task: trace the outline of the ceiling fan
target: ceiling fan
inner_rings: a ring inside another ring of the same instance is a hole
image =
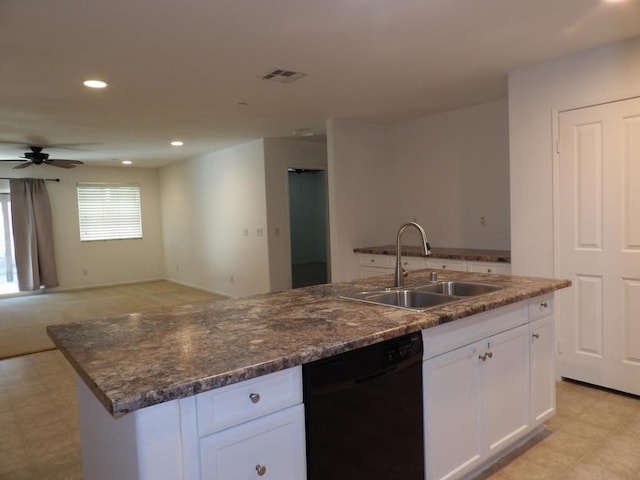
[[[44,164],[68,169],[70,168],[74,168],[78,165],[82,165],[85,163],[79,160],[57,159],[50,159],[48,153],[42,153],[43,147],[37,146],[30,146],[31,152],[24,152],[24,157],[17,159],[0,159],[0,161],[17,161],[24,162],[12,168],[17,169],[27,168],[31,165],[39,165]]]

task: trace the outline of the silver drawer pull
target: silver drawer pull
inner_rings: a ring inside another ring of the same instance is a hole
[[[485,361],[489,358],[489,359],[492,358],[493,354],[491,351],[487,351],[489,352],[485,352],[483,355],[479,355],[479,357],[478,358],[484,362]]]
[[[548,303],[547,302],[543,302],[539,305],[543,308],[547,308],[548,307]]]
[[[252,403],[257,404],[260,400],[260,394],[256,393],[251,393],[249,396],[250,399]]]
[[[256,465],[256,467],[255,468],[258,475],[259,476],[263,476],[266,472],[266,466],[262,465]]]

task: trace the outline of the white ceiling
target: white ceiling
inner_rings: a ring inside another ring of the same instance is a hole
[[[605,2],[601,0],[94,0],[0,0],[0,142],[71,146],[48,149],[52,156],[82,160],[95,165],[118,165],[121,159],[132,159],[137,166],[158,166],[260,137],[289,137],[294,129],[306,129],[322,135],[327,118],[351,118],[379,122],[403,120],[506,97],[506,73],[510,70],[640,34],[640,0]],[[260,79],[276,67],[308,73],[306,77],[288,85]],[[14,158],[25,151],[24,145],[0,144],[0,158]],[[81,81],[95,77],[109,82],[108,89],[97,91],[84,88]],[[170,147],[168,142],[178,138],[186,142],[183,148]]]

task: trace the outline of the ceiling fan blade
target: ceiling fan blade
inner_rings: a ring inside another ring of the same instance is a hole
[[[74,168],[79,164],[75,162],[77,161],[61,160],[49,160],[44,162],[45,164],[66,169]],[[81,161],[80,164],[82,164]]]
[[[15,169],[21,169],[29,167],[29,166],[33,164],[30,162],[24,162],[12,168]]]
[[[84,165],[84,162],[78,160],[64,159],[55,158],[53,159],[49,159],[44,161],[45,163],[58,162],[64,162],[73,164],[78,165]]]

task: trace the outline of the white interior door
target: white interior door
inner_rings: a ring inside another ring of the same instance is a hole
[[[572,279],[573,287],[558,299],[558,328],[560,345],[559,370],[561,376],[640,395],[640,98],[562,112],[559,116],[558,213],[558,276]]]

